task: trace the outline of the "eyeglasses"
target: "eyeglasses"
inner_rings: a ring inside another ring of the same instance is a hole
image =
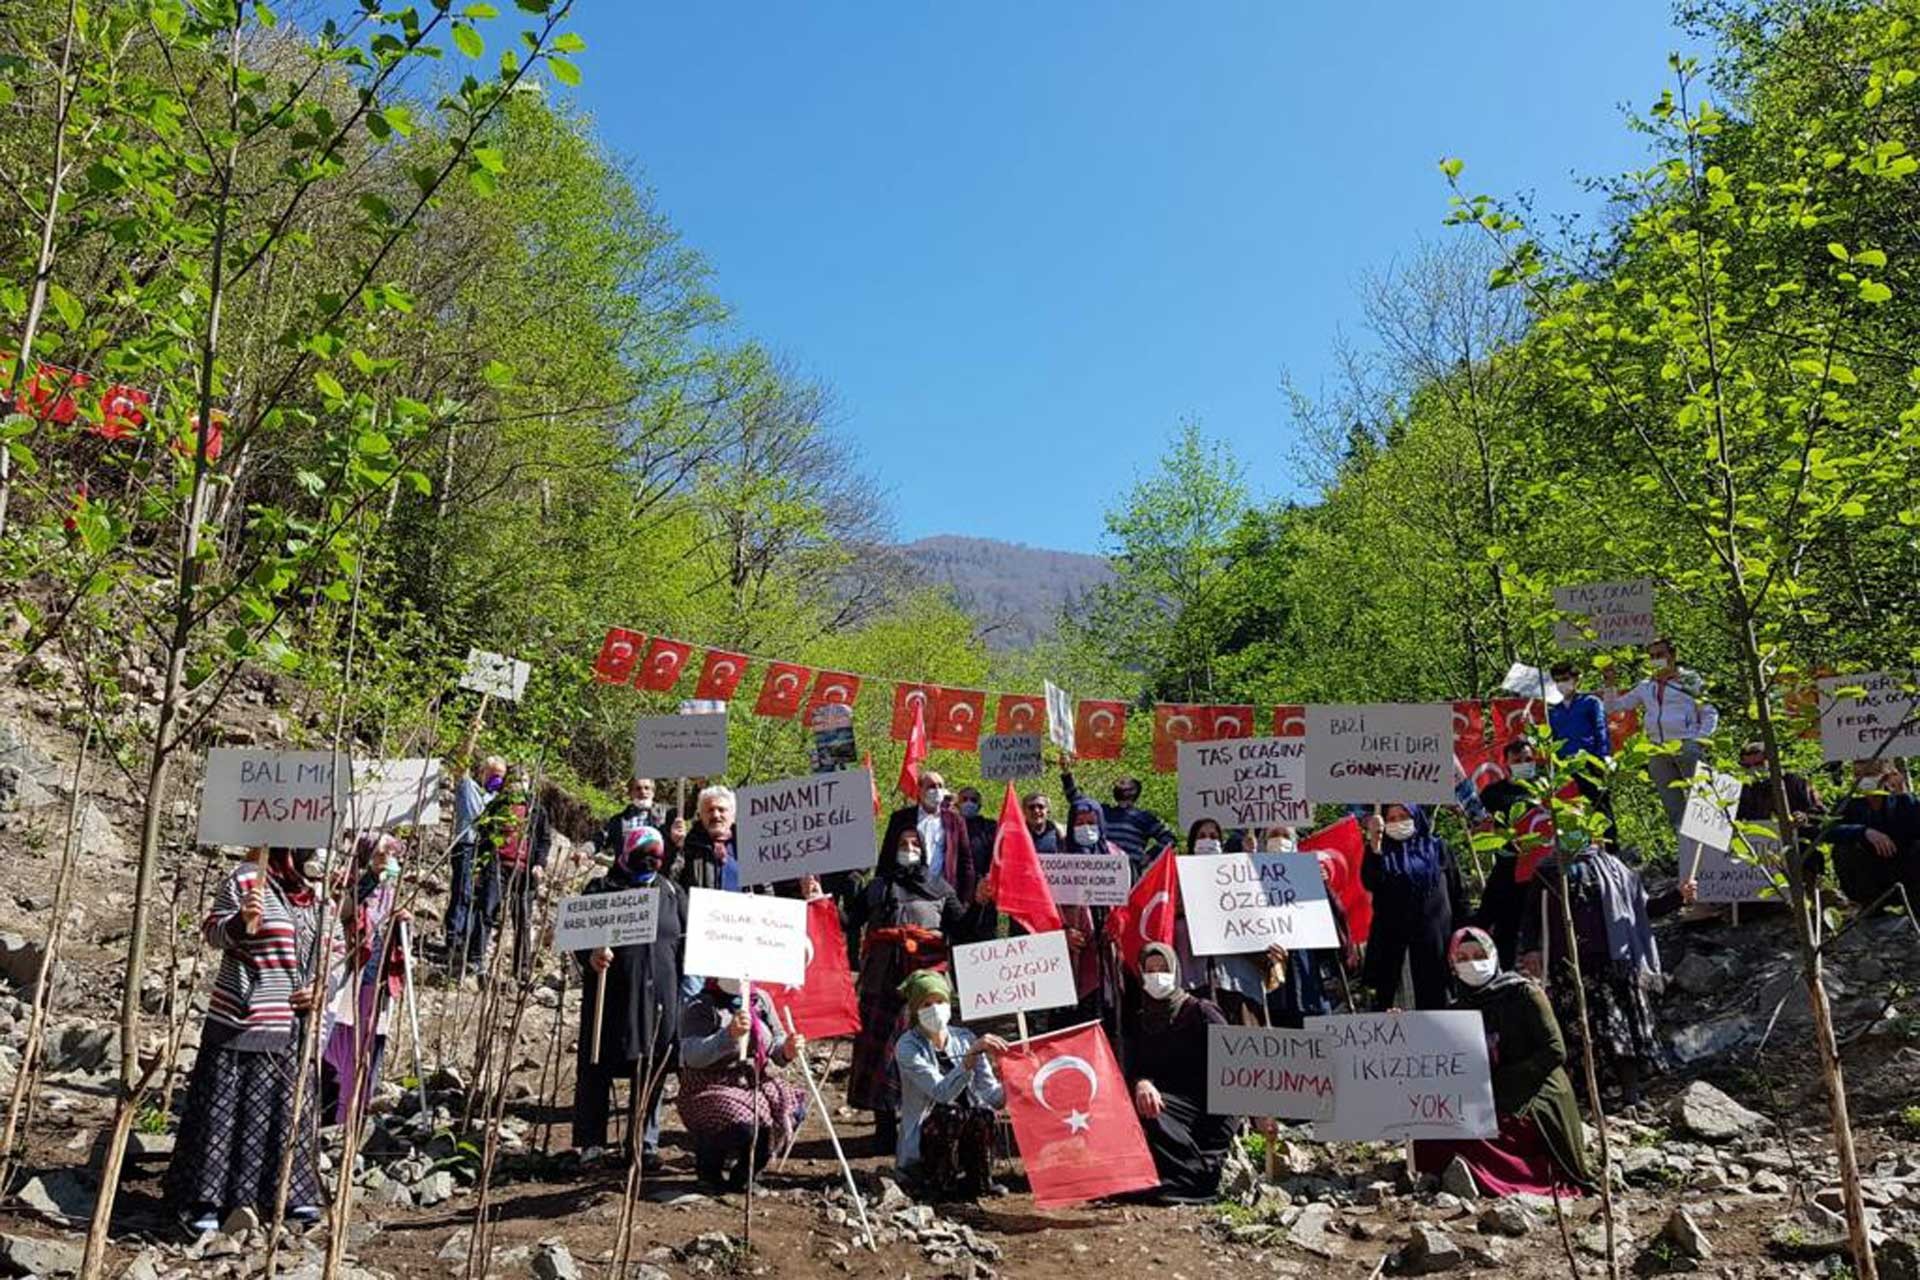
[[[1034,802],[1026,805],[1025,808],[1030,811],[1039,812],[1045,812],[1049,806],[1044,802]]]

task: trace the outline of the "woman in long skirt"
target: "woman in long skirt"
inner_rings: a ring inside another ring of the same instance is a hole
[[[1209,1027],[1227,1023],[1217,1006],[1182,989],[1175,950],[1163,943],[1148,943],[1140,953],[1144,999],[1139,1031],[1127,1044],[1127,1072],[1141,1126],[1160,1178],[1159,1199],[1169,1203],[1211,1203],[1217,1198],[1220,1179],[1231,1140],[1233,1118],[1208,1113],[1206,1096]]]
[[[713,1187],[745,1188],[752,1171],[764,1167],[776,1146],[783,1146],[806,1113],[807,1097],[801,1089],[771,1070],[775,1066],[793,1063],[805,1049],[804,1037],[783,1032],[770,997],[755,989],[749,1014],[738,980],[710,979],[700,994],[682,1010],[680,1047],[681,1077],[677,1105],[693,1145],[699,1179]]]

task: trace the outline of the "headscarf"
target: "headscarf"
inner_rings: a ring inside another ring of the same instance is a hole
[[[398,854],[402,846],[398,839],[382,831],[368,831],[358,835],[354,847],[354,865],[358,875],[355,892],[356,902],[365,902],[388,877],[389,867],[398,876]]]
[[[1084,814],[1091,814],[1095,820],[1098,840],[1091,852],[1105,852],[1108,838],[1103,807],[1098,801],[1082,796],[1073,801],[1069,810],[1067,825],[1067,843],[1070,850],[1077,852],[1080,848],[1072,834],[1078,818]]]
[[[1432,834],[1430,821],[1421,806],[1405,806],[1415,825],[1415,834],[1405,842],[1383,835],[1379,855],[1381,864],[1390,878],[1401,882],[1415,892],[1424,895],[1431,892],[1441,881],[1445,852],[1445,844]]]
[[[1185,849],[1190,855],[1193,851],[1198,832],[1203,825],[1211,824],[1218,829],[1221,825],[1213,818],[1201,818],[1196,820],[1190,825]],[[1226,841],[1223,829],[1222,834],[1222,849],[1226,850]]]
[[[1447,950],[1447,959],[1450,967],[1457,963],[1464,945],[1476,942],[1497,965],[1500,957],[1497,946],[1489,933],[1479,927],[1467,926],[1455,931],[1450,938]],[[1477,989],[1455,981],[1464,1002],[1473,1003],[1483,996],[1516,985],[1525,985],[1528,979],[1513,970],[1497,969],[1494,976]]]
[[[659,830],[650,825],[641,825],[623,832],[623,847],[616,851],[609,878],[629,885],[638,883],[643,875],[660,872],[664,859],[664,839]]]
[[[951,1003],[953,989],[944,974],[930,969],[922,969],[910,974],[899,986],[898,991],[905,1001],[909,1010],[914,1010],[921,1001],[936,994]]]
[[[875,872],[877,879],[896,887],[899,893],[911,898],[933,901],[943,900],[952,885],[952,891],[969,901],[973,890],[972,859],[965,831],[965,822],[951,808],[943,808],[940,816],[949,854],[946,860],[946,870],[951,874],[964,877],[967,882],[964,890],[957,879],[949,880],[932,873],[929,863],[930,852],[921,839],[921,861],[910,869],[899,862],[899,845],[902,838],[910,833],[920,840],[918,825],[896,828],[881,849]],[[966,857],[955,856],[954,850],[969,849]]]
[[[267,851],[267,874],[292,906],[304,908],[312,906],[317,899],[311,882],[306,878],[297,850],[285,847],[270,847]]]
[[[1190,997],[1183,985],[1180,960],[1173,946],[1163,942],[1155,941],[1143,945],[1140,954],[1141,971],[1144,975],[1147,959],[1157,955],[1167,962],[1168,970],[1174,978],[1174,992],[1167,1000],[1157,1000],[1148,995],[1143,1003],[1142,1024],[1147,1030],[1164,1030],[1178,1014],[1185,1003]]]

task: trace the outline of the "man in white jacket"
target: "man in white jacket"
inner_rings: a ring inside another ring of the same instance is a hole
[[[1678,667],[1676,645],[1665,637],[1652,640],[1647,649],[1655,671],[1623,694],[1609,687],[1606,697],[1608,712],[1639,711],[1648,741],[1654,745],[1680,743],[1679,751],[1651,756],[1648,766],[1649,775],[1672,827],[1678,832],[1688,801],[1688,783],[1704,754],[1700,741],[1712,735],[1718,726],[1719,711],[1704,698],[1704,683],[1698,673]]]

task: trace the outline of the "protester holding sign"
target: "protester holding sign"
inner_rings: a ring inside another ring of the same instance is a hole
[[[995,1145],[996,1111],[1004,1105],[1005,1093],[992,1065],[1009,1047],[998,1036],[979,1036],[952,1021],[953,991],[942,973],[924,969],[907,978],[900,990],[909,1018],[909,1027],[896,1042],[895,1055],[901,1090],[896,1165],[924,1197],[944,1202],[981,1197],[997,1189],[991,1176]]]
[[[1055,1029],[1097,1019],[1106,1026],[1110,1034],[1117,1032],[1121,1005],[1122,969],[1105,933],[1110,909],[1078,905],[1062,907],[1060,911],[1073,963],[1078,1002],[1074,1009],[1054,1013],[1050,1020]],[[1103,806],[1090,798],[1081,797],[1070,803],[1068,850],[1081,855],[1126,856],[1122,847],[1108,837]]]
[[[1136,880],[1161,849],[1175,845],[1177,835],[1156,813],[1137,807],[1142,788],[1139,778],[1124,777],[1113,783],[1114,804],[1099,806],[1104,840],[1109,840],[1129,858]],[[1077,786],[1069,765],[1070,758],[1063,758],[1061,777],[1063,789],[1070,808],[1084,799]]]
[[[1556,756],[1571,767],[1576,784],[1587,800],[1608,822],[1607,844],[1618,848],[1611,790],[1602,784],[1600,767],[1613,755],[1612,732],[1605,700],[1597,694],[1580,691],[1577,667],[1570,661],[1556,662],[1550,670],[1561,699],[1548,707],[1547,716]],[[1510,950],[1501,953],[1510,958]]]
[[[751,994],[752,1012],[748,1012],[740,979],[709,979],[699,994],[683,1009],[680,1021],[680,1089],[677,1106],[694,1148],[697,1174],[702,1182],[714,1188],[744,1189],[752,1173],[764,1167],[775,1149],[785,1149],[807,1108],[806,1092],[771,1070],[795,1062],[805,1050],[804,1036],[790,1036],[782,1029],[770,997],[757,989]]]
[[[1558,1020],[1545,994],[1533,982],[1512,971],[1500,971],[1498,953],[1490,936],[1476,927],[1456,932],[1449,949],[1459,1008],[1479,1011],[1484,1025],[1499,1132],[1497,1138],[1424,1140],[1413,1145],[1416,1166],[1424,1172],[1441,1172],[1456,1156],[1465,1162],[1481,1191],[1492,1196],[1582,1194],[1598,1187],[1587,1154],[1577,1100],[1565,1067],[1568,1055]]]
[[[346,946],[329,984],[334,988],[322,1034],[322,1109],[332,1114],[334,1124],[346,1123],[356,1080],[360,1082],[362,1104],[373,1081],[378,1080],[394,1002],[382,996],[399,997],[402,973],[395,925],[408,915],[394,910],[401,868],[399,858],[405,846],[395,837],[374,831],[362,833],[354,840],[351,891],[343,896],[339,909]],[[347,973],[356,964],[361,968],[357,980],[348,981]]]
[[[1383,1011],[1397,1006],[1404,961],[1410,972],[1415,1009],[1438,1010],[1448,1007],[1447,941],[1459,917],[1466,915],[1466,898],[1456,861],[1446,842],[1433,833],[1427,812],[1419,806],[1387,804],[1383,814],[1369,815],[1364,827],[1369,844],[1361,866],[1361,881],[1372,896],[1373,914],[1365,961],[1365,976],[1374,993],[1375,1009]]]
[[[508,770],[504,758],[489,755],[478,769],[463,776],[455,787],[455,829],[450,858],[450,874],[446,929],[447,969],[456,976],[462,975],[469,966],[479,970],[488,931],[475,907],[476,870],[475,866],[479,820],[490,798],[503,788]]]
[[[1220,1179],[1233,1134],[1234,1118],[1207,1113],[1207,1089],[1209,1028],[1227,1023],[1217,1006],[1182,989],[1179,961],[1174,949],[1162,943],[1148,943],[1141,952],[1143,1000],[1138,1032],[1126,1042],[1125,1070],[1141,1125],[1159,1177],[1158,1200],[1173,1204],[1212,1204],[1218,1197]]]
[[[1677,666],[1677,648],[1671,639],[1661,637],[1647,645],[1654,672],[1623,694],[1609,688],[1605,701],[1609,712],[1637,711],[1641,715],[1646,739],[1653,744],[1678,744],[1679,751],[1659,753],[1648,758],[1648,774],[1672,827],[1677,831],[1686,808],[1689,783],[1704,753],[1702,742],[1718,729],[1719,711],[1705,700],[1705,683],[1697,673]]]
[[[1184,897],[1176,919],[1173,970],[1181,975],[1192,993],[1204,993],[1230,1024],[1249,1026],[1265,1025],[1268,990],[1284,972],[1289,953],[1277,944],[1260,951],[1200,957],[1193,951]],[[1225,846],[1221,825],[1213,818],[1203,818],[1190,825],[1186,854],[1208,856],[1223,853]]]
[[[1848,899],[1863,908],[1875,903],[1897,886],[1904,886],[1910,904],[1920,909],[1920,800],[1895,788],[1901,785],[1896,762],[1884,760],[1862,760],[1853,765],[1857,793],[1847,802],[1827,836],[1833,850],[1836,877]],[[1881,905],[1881,909],[1898,904],[1897,900]]]
[[[642,1168],[649,1173],[660,1168],[660,1114],[668,1063],[682,1016],[680,951],[686,930],[686,894],[664,874],[665,842],[659,830],[643,825],[616,848],[612,866],[582,889],[582,896],[600,896],[647,888],[659,895],[654,941],[577,953],[582,983],[573,1124],[573,1146],[583,1152],[606,1145],[613,1087],[618,1080],[636,1081],[634,1091],[653,1086],[642,1109]]]

